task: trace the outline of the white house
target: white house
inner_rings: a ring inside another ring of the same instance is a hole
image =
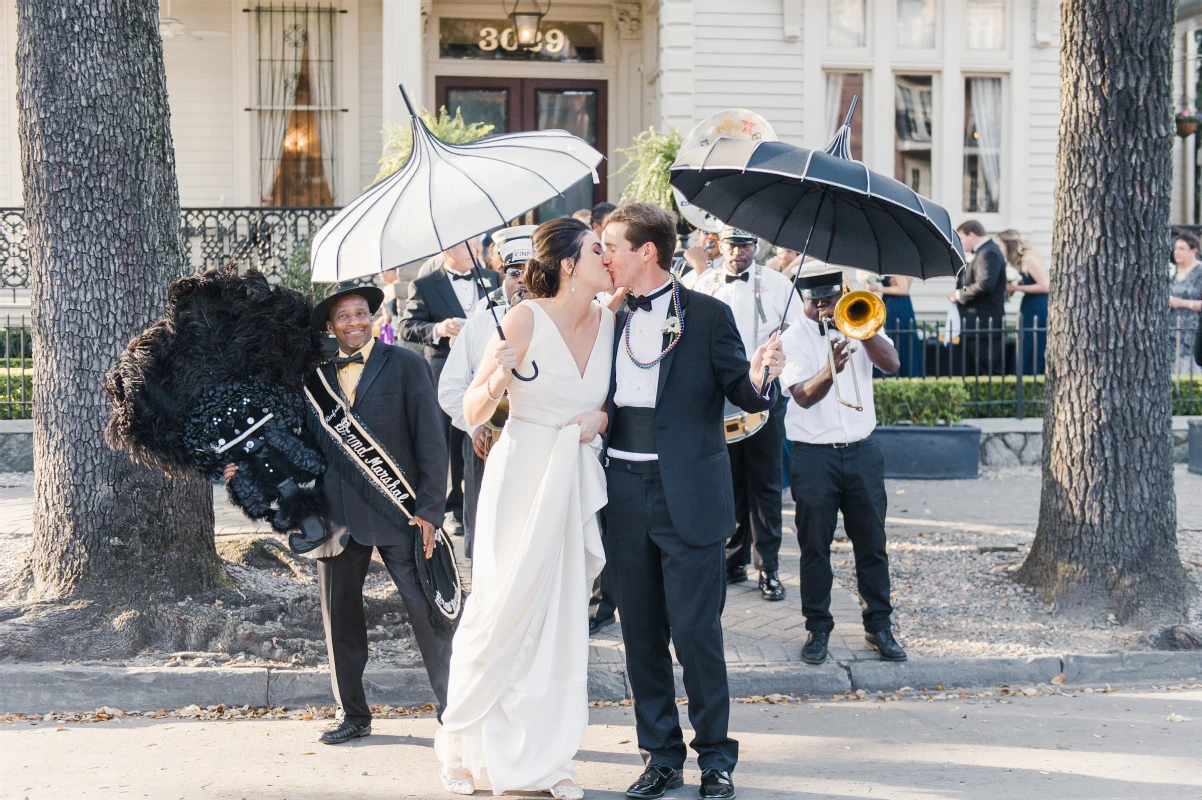
[[[989,229],[1018,228],[1045,255],[1050,248],[1058,101],[1058,0],[651,0],[620,2],[539,0],[544,16],[532,47],[523,47],[513,22],[514,0],[162,0],[164,45],[182,204],[190,207],[335,206],[348,202],[375,177],[386,124],[406,119],[399,83],[419,106],[461,108],[467,121],[488,121],[501,130],[562,126],[592,140],[610,158],[597,190],[585,185],[549,212],[568,212],[622,194],[620,149],[647,126],[688,128],[714,111],[735,107],[751,109],[770,121],[781,140],[809,146],[824,145],[852,94],[861,95],[852,148],[871,168],[901,179],[948,208],[955,222],[976,217]],[[15,3],[0,0],[5,95],[0,104],[0,203],[21,206],[15,103]],[[935,282],[916,291],[920,311],[943,312],[947,284]],[[534,10],[535,0],[517,0],[517,13]]]

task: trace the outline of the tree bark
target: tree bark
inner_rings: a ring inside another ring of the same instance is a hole
[[[102,390],[105,372],[131,338],[164,312],[167,286],[185,267],[157,0],[18,0],[18,97],[22,169],[30,251],[34,362],[35,513],[28,598],[87,607],[123,635],[127,647],[140,647],[152,633],[147,618],[137,613],[161,602],[215,587],[221,574],[214,544],[211,488],[205,481],[168,479],[107,448],[104,433],[109,405]]]
[[[1043,591],[1059,610],[1113,611],[1120,621],[1143,623],[1184,617],[1186,580],[1177,550],[1171,439],[1170,345],[1167,266],[1171,178],[1171,76],[1175,4],[1170,0],[1064,0],[1062,5],[1061,104],[1051,277],[1041,510],[1035,542],[1016,578]]]

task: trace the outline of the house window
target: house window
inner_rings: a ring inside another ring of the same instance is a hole
[[[1003,49],[1005,45],[1005,0],[967,0],[964,11],[966,48],[970,51],[981,50],[986,51]]]
[[[855,115],[852,120],[850,132],[850,146],[852,157],[857,160],[862,160],[863,129],[863,119],[867,104],[864,100],[864,73],[856,72],[826,72],[826,99],[825,103],[826,133],[828,139],[833,137],[845,120],[847,111],[854,96],[859,95],[861,99]]]
[[[932,174],[933,114],[932,79],[931,75],[896,75],[895,80],[895,178],[909,186],[917,192],[929,197],[932,189]]]
[[[263,206],[330,206],[336,202],[334,157],[338,146],[338,114],[335,75],[335,27],[339,12],[334,6],[306,5],[263,5],[251,9],[256,46],[258,147],[259,163],[259,192]]]
[[[827,46],[858,48],[865,46],[867,29],[866,6],[865,0],[828,0],[827,31]]]
[[[963,210],[967,212],[995,212],[999,211],[1002,121],[1002,80],[998,77],[970,77],[965,80],[965,106],[963,184]]]
[[[901,49],[934,49],[936,42],[936,0],[897,0],[897,47]]]

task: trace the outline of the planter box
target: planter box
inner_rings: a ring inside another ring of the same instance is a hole
[[[1197,474],[1202,474],[1202,420],[1190,420],[1188,424],[1188,471]]]
[[[966,425],[946,426],[878,426],[873,436],[883,454],[885,478],[926,479],[976,479],[979,475],[981,430],[975,427]]]

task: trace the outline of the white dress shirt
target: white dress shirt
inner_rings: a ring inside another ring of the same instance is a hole
[[[816,444],[853,443],[867,438],[876,427],[872,379],[873,365],[862,342],[853,342],[856,351],[850,355],[848,364],[837,377],[843,397],[850,401],[855,399],[851,371],[855,369],[864,410],[858,411],[838,403],[833,385],[825,396],[808,409],[803,408],[790,398],[785,417],[786,436],[791,441]],[[788,329],[781,338],[786,360],[780,379],[785,391],[812,378],[829,362],[827,346],[816,322],[803,315],[799,322]],[[831,331],[831,338],[840,335],[835,331]]]
[[[445,268],[449,282],[464,312],[465,317],[469,316],[477,302],[478,296],[477,284],[470,270],[467,274],[470,280],[456,279],[459,274],[449,268]]]
[[[466,322],[449,353],[439,379],[438,388],[438,401],[445,413],[451,417],[453,426],[472,435],[479,426],[468,427],[464,418],[463,403],[464,397],[485,354],[489,343],[497,330],[491,313],[484,312],[475,314]],[[504,318],[509,306],[502,304],[495,308],[498,321]],[[479,303],[482,309],[487,307],[487,303]]]
[[[647,369],[637,366],[626,351],[623,329],[614,333],[619,338],[615,365],[616,385],[614,400],[616,406],[651,408],[655,406],[659,380],[660,364]],[[631,311],[629,316],[630,346],[635,356],[644,363],[654,360],[663,351],[663,331],[673,299],[673,293],[669,291],[653,300],[651,310]],[[607,452],[609,456],[631,461],[645,461],[658,460],[658,455],[653,453],[635,453],[609,448]],[[669,285],[668,281],[649,294],[653,294]]]
[[[788,302],[793,290],[792,281],[777,271],[753,263],[746,271],[747,279],[727,282],[725,277],[729,274],[725,268],[711,269],[696,280],[693,290],[715,297],[731,307],[748,359],[756,348],[767,341],[780,324],[788,304],[787,322],[791,326],[801,321],[803,303],[799,297],[794,297],[792,303]],[[760,302],[763,312],[762,318],[758,312],[755,294],[756,274],[758,270],[760,285]]]

